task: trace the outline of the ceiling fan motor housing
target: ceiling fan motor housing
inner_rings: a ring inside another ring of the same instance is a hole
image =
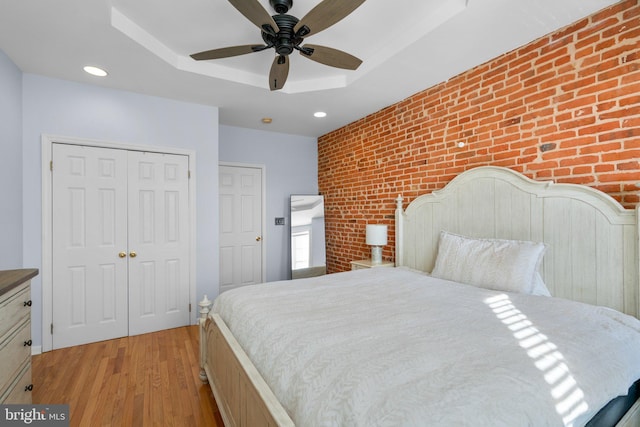
[[[273,45],[276,51],[280,55],[290,55],[296,47],[303,41],[303,37],[295,37],[294,30],[295,25],[299,22],[298,18],[285,14],[280,14],[278,15],[274,15],[273,18],[278,26],[279,31],[275,36],[264,31],[262,33],[263,40],[269,45]],[[271,0],[272,4],[278,0]]]

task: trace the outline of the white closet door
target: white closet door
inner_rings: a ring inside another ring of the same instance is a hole
[[[127,151],[70,145],[53,144],[53,214],[52,223],[53,245],[52,293],[53,349],[125,336],[128,330],[127,307]]]
[[[131,151],[129,155],[129,219],[128,223],[129,253],[129,336],[158,330],[187,325],[189,321],[189,273],[188,156],[139,152]]]
[[[189,296],[190,286],[188,156],[151,153],[75,145],[53,144],[52,207],[53,264],[52,273],[52,345],[54,349],[165,329],[189,324]]]
[[[262,282],[262,248],[263,244],[262,233],[262,169],[258,168],[237,166],[219,166],[220,251],[220,292],[238,287]]]

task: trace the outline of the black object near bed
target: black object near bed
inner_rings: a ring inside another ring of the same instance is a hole
[[[618,397],[612,400],[595,415],[584,427],[614,427],[623,417],[628,410],[632,407],[634,403],[640,399],[640,379],[630,387],[627,395]]]

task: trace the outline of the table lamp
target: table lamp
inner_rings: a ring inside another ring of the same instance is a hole
[[[382,262],[382,246],[387,245],[387,225],[371,224],[366,224],[366,244],[371,246],[371,260],[372,264],[378,264]]]

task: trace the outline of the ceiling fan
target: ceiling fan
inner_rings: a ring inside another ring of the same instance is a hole
[[[334,67],[351,70],[357,69],[362,61],[356,57],[340,50],[318,45],[308,44],[301,45],[305,38],[317,33],[327,28],[341,20],[362,4],[366,0],[323,0],[301,19],[287,14],[288,10],[292,7],[293,0],[268,0],[277,14],[271,16],[257,0],[228,0],[232,5],[249,20],[261,29],[261,34],[265,45],[244,45],[215,49],[201,52],[190,55],[194,60],[209,60],[236,56],[265,50],[273,47],[277,54],[272,64],[269,76],[269,85],[271,90],[279,90],[284,86],[289,72],[289,62],[288,55],[297,49],[302,56],[323,64]]]

